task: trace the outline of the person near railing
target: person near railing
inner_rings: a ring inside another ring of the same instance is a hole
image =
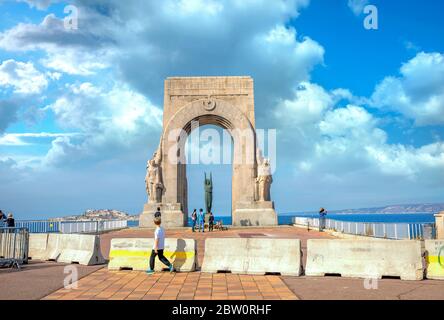
[[[10,228],[14,228],[15,226],[15,219],[13,218],[13,214],[11,213],[9,213],[7,218],[6,221],[6,227]]]
[[[1,209],[0,212],[0,227],[4,227],[5,226],[6,216],[2,211]]]
[[[325,228],[326,219],[327,211],[323,208],[321,208],[319,212],[319,232],[323,232],[323,231]]]

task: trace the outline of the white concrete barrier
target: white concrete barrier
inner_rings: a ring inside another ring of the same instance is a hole
[[[327,274],[339,274],[344,277],[380,279],[384,276],[400,277],[403,280],[422,280],[424,276],[424,265],[422,257],[421,242],[413,240],[386,240],[382,239],[360,240],[337,239],[333,240],[317,239],[311,239],[307,241],[307,261],[305,274],[308,276],[324,276]]]
[[[57,261],[61,253],[62,249],[60,245],[60,238],[61,234],[51,233],[42,233],[40,234],[30,234],[29,248],[29,257],[34,260],[53,261]]]
[[[127,269],[138,270],[147,270],[149,266],[149,261],[152,250],[154,239],[150,238],[115,238],[111,240],[108,269],[113,270]],[[197,266],[196,241],[193,239],[183,239],[167,238],[165,241],[164,255],[173,265],[176,271],[190,272],[195,270]],[[156,256],[155,265],[155,270],[159,271],[166,267]]]
[[[105,260],[101,253],[99,236],[95,235],[75,234],[58,234],[59,238],[58,249],[60,249],[60,254],[56,262],[72,263],[76,263],[84,265],[93,265],[104,264]]]
[[[100,239],[97,235],[74,234],[62,234],[51,233],[47,234],[31,234],[30,236],[29,257],[35,260],[54,261],[66,263],[76,263],[84,265],[89,265],[104,264],[105,260],[101,254],[100,245]]]
[[[205,241],[205,248],[202,272],[214,273],[231,271],[231,273],[250,274],[256,274],[261,275],[265,274],[280,273],[281,275],[298,276],[301,274],[301,243],[299,239],[277,239],[255,238],[207,238]]]
[[[46,233],[39,234],[33,233],[32,232],[29,236],[29,258],[33,260],[49,260],[48,257],[47,247],[48,243],[48,234]]]
[[[426,240],[425,243],[426,256],[427,270],[426,275],[427,279],[444,280],[444,240]]]

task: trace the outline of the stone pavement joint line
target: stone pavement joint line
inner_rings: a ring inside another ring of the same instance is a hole
[[[43,298],[45,300],[265,300],[298,300],[297,296],[289,289],[279,276],[264,276],[229,274],[207,274],[198,272],[188,273],[169,273],[165,272],[148,275],[143,272],[133,271],[111,271],[103,268],[86,277],[78,280],[76,289],[61,289]]]

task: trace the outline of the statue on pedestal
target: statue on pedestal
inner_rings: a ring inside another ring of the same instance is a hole
[[[212,204],[212,198],[213,200],[212,191],[213,190],[212,175],[210,171],[210,177],[208,180],[205,172],[204,184],[205,194],[205,198],[206,214],[208,214],[211,212]]]
[[[163,186],[161,172],[161,165],[160,167],[161,159],[161,153],[158,149],[153,155],[152,159],[147,162],[147,172],[145,180],[146,185],[146,189],[149,201],[153,203],[162,203],[162,196]]]
[[[256,180],[256,201],[271,201],[270,188],[271,190],[271,183],[273,182],[271,173],[270,160],[263,158],[259,149],[257,149],[257,153],[258,173]]]

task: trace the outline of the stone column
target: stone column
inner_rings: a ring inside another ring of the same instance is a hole
[[[444,240],[444,211],[441,211],[441,212],[435,215],[436,233],[436,238],[442,240]]]

